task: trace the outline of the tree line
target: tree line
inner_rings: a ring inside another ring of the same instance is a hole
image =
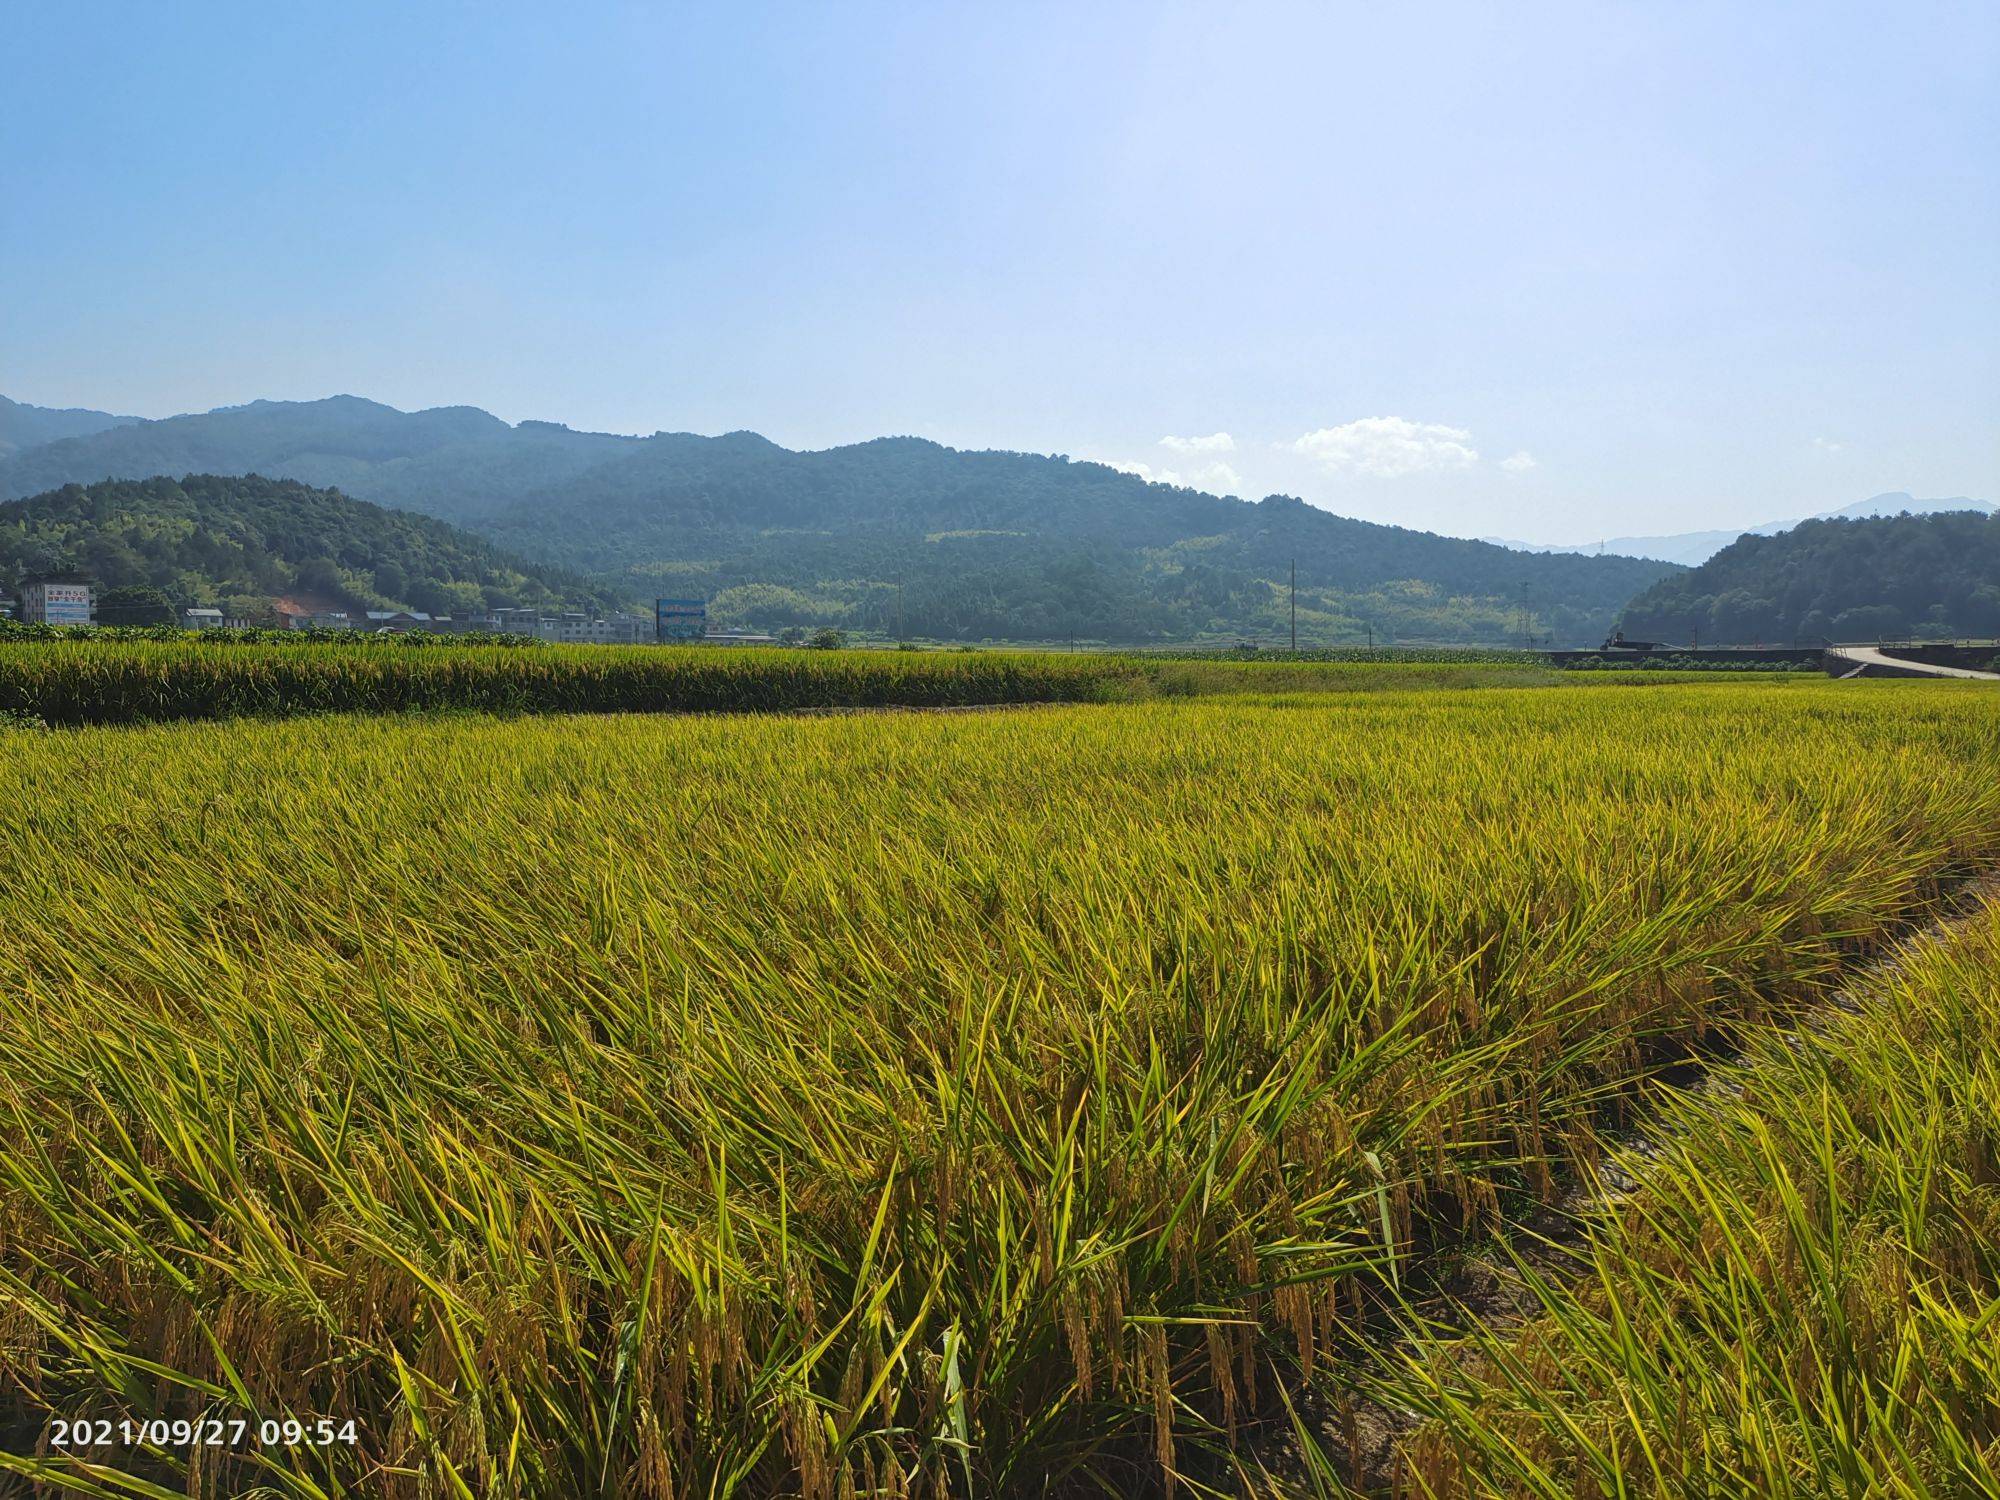
[[[2000,514],[1949,512],[1874,518],[1811,520],[1774,536],[1745,535],[1697,568],[1662,579],[1633,600],[1618,623],[1627,636],[1677,643],[1741,644],[1917,638],[1988,637],[2000,635]]]

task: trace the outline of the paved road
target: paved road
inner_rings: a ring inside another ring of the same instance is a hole
[[[1858,666],[1890,668],[1908,674],[1939,677],[2000,681],[2000,674],[1906,660],[1888,655],[1876,648],[1857,645],[1845,645],[1834,649],[1832,653]]]

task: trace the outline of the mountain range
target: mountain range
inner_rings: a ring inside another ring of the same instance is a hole
[[[23,451],[68,438],[85,437],[109,428],[139,423],[141,419],[82,409],[50,409],[19,403],[0,395],[0,461]]]
[[[40,495],[73,484],[191,474],[281,477],[454,522],[517,557],[586,574],[620,600],[684,594],[708,598],[713,623],[771,628],[822,624],[943,639],[1046,641],[1070,637],[1122,643],[1288,637],[1294,567],[1300,644],[1427,639],[1458,642],[1587,641],[1603,636],[1622,605],[1675,568],[1658,560],[1519,552],[1480,542],[1343,518],[1282,495],[1251,503],[1157,483],[1059,455],[964,451],[901,436],[814,452],[792,452],[755,434],[616,436],[530,420],[512,425],[472,407],[407,412],[344,395],[314,402],[262,402],[151,422],[82,414],[99,425],[0,456],[0,499]]]
[[[1771,536],[1799,526],[1802,520],[1856,519],[1903,514],[1930,514],[1969,511],[1991,514],[1997,509],[1992,503],[1963,497],[1918,499],[1906,492],[1889,492],[1837,509],[1819,512],[1810,517],[1769,522],[1741,529],[1697,531],[1659,536],[1621,536],[1590,544],[1538,544],[1499,538],[1485,538],[1497,545],[1534,553],[1610,553],[1661,560],[1692,567],[1699,565],[1745,535]]]

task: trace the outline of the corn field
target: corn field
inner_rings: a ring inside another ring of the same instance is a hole
[[[1976,685],[1815,682],[1172,698],[972,716],[434,718],[349,716],[0,734],[0,1409],[7,1468],[79,1494],[800,1497],[1237,1493],[1288,1429],[1294,1394],[1380,1390],[1378,1335],[1433,1265],[1548,1208],[1658,1096],[1656,1077],[1789,1017],[2000,849],[2000,703]],[[353,1422],[354,1441],[269,1446],[49,1445],[52,1418],[202,1419]],[[1008,658],[772,656],[786,691],[870,691],[877,671],[943,695],[989,692]],[[145,650],[64,647],[81,665],[29,710],[86,699],[152,706]],[[1411,1384],[1436,1417],[1509,1405],[1442,1364]],[[749,670],[721,657],[670,691],[725,707]],[[1481,1453],[1431,1436],[1429,1476],[1474,1475]],[[644,674],[599,652],[564,667],[588,685]],[[217,675],[202,691],[253,704],[270,687]]]
[[[922,653],[735,650],[704,647],[543,646],[521,650],[441,645],[413,651],[387,640],[358,646],[71,640],[0,643],[0,710],[32,715],[54,726],[255,716],[452,709],[507,713],[579,713],[760,710],[897,706],[934,707],[1104,698],[1130,671],[1114,661],[1029,653]]]
[[[122,640],[0,641],[0,714],[61,726],[360,712],[470,711],[509,714],[648,712],[741,712],[894,707],[935,708],[1248,692],[1385,690],[1409,686],[1516,686],[1556,682],[1551,669],[1513,662],[1420,661],[1397,665],[1279,660],[1248,662],[1014,652],[914,652],[534,645],[512,650],[402,637],[348,641],[336,637],[300,643]]]

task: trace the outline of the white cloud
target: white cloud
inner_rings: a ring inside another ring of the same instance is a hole
[[[1218,462],[1184,472],[1173,469],[1156,469],[1140,461],[1105,461],[1109,468],[1141,478],[1145,482],[1188,487],[1211,493],[1241,495],[1245,483],[1232,467],[1225,463]]]
[[[1155,471],[1151,466],[1139,461],[1121,461],[1103,460],[1106,466],[1122,473],[1136,476],[1150,483],[1155,482],[1178,483],[1178,476],[1169,471]]]
[[[1236,451],[1236,442],[1230,433],[1220,431],[1205,437],[1166,436],[1160,439],[1160,445],[1175,453],[1188,454],[1226,453]]]
[[[1823,437],[1814,437],[1811,442],[1815,448],[1825,453],[1836,454],[1844,451],[1846,444],[1842,442],[1833,440]]]
[[[1217,462],[1197,472],[1191,480],[1193,487],[1214,493],[1229,495],[1240,495],[1244,489],[1244,480],[1228,463]]]
[[[1512,473],[1525,473],[1538,467],[1538,461],[1527,450],[1522,450],[1499,462],[1500,469]]]
[[[1469,468],[1479,460],[1469,431],[1440,424],[1414,422],[1398,417],[1372,417],[1305,434],[1293,442],[1292,449],[1311,458],[1330,471],[1391,478],[1420,473]]]

